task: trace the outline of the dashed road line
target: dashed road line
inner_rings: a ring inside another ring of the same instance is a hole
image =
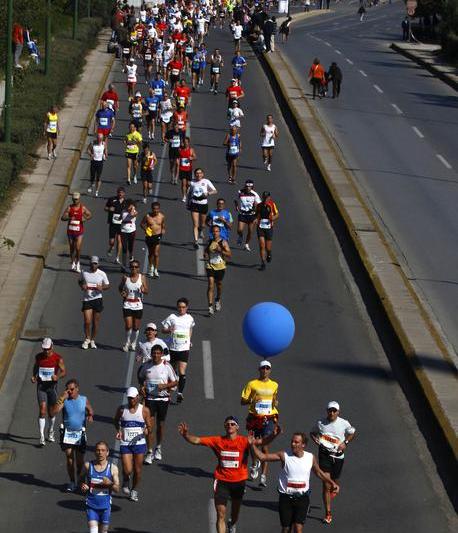
[[[211,342],[208,340],[204,340],[202,343],[203,369],[204,387],[205,398],[213,400],[215,398],[214,393],[213,371],[212,366],[212,359]]]
[[[337,54],[342,55],[342,52],[340,50],[336,49],[334,50]]]
[[[424,137],[423,133],[416,127],[414,126],[412,126],[413,131],[414,131],[419,138],[423,139]]]
[[[373,84],[373,86],[377,92],[379,92],[381,95],[383,92],[383,91],[377,84]]]
[[[345,61],[351,65],[355,64],[354,63],[353,61],[348,58],[345,58]]]
[[[403,114],[402,110],[395,104],[393,103],[391,103],[391,105],[399,115]]]
[[[440,154],[436,154],[436,156],[443,164],[447,169],[451,170],[452,168],[452,167],[448,161]]]
[[[359,70],[360,74],[365,77],[367,77],[367,75],[363,70]]]
[[[329,42],[323,41],[326,46],[331,47],[332,46]]]

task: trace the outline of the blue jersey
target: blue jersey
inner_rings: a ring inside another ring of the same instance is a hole
[[[207,220],[210,225],[216,225],[220,227],[220,234],[222,239],[229,241],[230,231],[226,226],[220,219],[224,219],[228,223],[232,224],[233,218],[230,212],[226,209],[220,210],[214,209],[209,212],[207,216]]]
[[[96,470],[92,461],[89,464],[89,470],[87,474],[87,483],[89,486],[89,491],[86,500],[87,507],[98,510],[106,509],[110,508],[112,502],[111,497],[111,489],[103,487],[98,487],[103,481],[104,476],[113,482],[113,478],[111,468],[112,463],[109,460],[105,469],[100,472]]]
[[[201,60],[201,53],[199,52],[197,52],[193,54],[191,62],[192,70],[194,71],[198,71],[200,70]]]
[[[166,85],[166,82],[162,79],[158,79],[160,80],[151,80],[149,83],[149,87],[153,89],[154,91],[155,96],[157,96],[161,99],[162,99]]]
[[[157,111],[159,105],[160,99],[161,98],[155,95],[153,96],[149,96],[145,98],[145,105],[148,111],[148,112],[153,113]]]
[[[111,128],[112,120],[114,118],[114,114],[113,110],[112,110],[108,108],[104,109],[100,109],[96,112],[96,116],[97,122],[99,128],[106,129]]]
[[[227,150],[227,154],[231,156],[238,156],[240,152],[240,137],[239,133],[234,135],[229,135]]]
[[[86,414],[86,402],[87,400],[85,396],[80,395],[75,399],[67,399],[64,401],[63,416],[63,423],[65,428],[72,431],[80,431],[85,424]]]
[[[233,70],[239,74],[243,73],[244,68],[246,61],[244,57],[242,56],[234,56],[234,57],[232,61]]]

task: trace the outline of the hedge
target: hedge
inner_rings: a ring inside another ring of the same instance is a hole
[[[66,31],[53,40],[50,72],[46,77],[42,71],[42,67],[31,64],[28,68],[21,71],[15,69],[14,78],[12,109],[12,143],[8,145],[0,144],[0,202],[4,199],[8,186],[18,177],[26,162],[27,156],[34,153],[39,142],[43,140],[42,132],[45,115],[51,105],[62,106],[67,90],[76,83],[84,65],[84,59],[88,51],[95,46],[98,34],[103,26],[102,18],[81,19],[78,26],[77,40],[72,40],[70,30]],[[3,122],[0,129],[0,135],[3,139]]]

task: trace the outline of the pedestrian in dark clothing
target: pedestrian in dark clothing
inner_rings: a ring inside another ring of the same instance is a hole
[[[402,39],[403,41],[407,41],[409,37],[409,19],[407,15],[403,20],[401,25],[402,27]]]
[[[273,34],[274,36],[274,32],[276,29],[276,24],[272,17],[269,16],[269,17],[264,24],[263,31],[265,41],[266,51],[268,53],[272,51],[272,45],[271,47],[272,41],[271,43]]]
[[[287,42],[288,40],[289,35],[290,31],[290,26],[292,21],[292,17],[289,16],[285,21],[283,21],[280,27],[279,32],[281,34],[282,42]]]
[[[328,81],[331,81],[332,85],[332,98],[339,97],[341,88],[341,84],[343,79],[342,71],[338,66],[336,62],[332,62],[332,63],[328,70]]]
[[[330,0],[326,0],[326,9],[329,10],[330,8]]]

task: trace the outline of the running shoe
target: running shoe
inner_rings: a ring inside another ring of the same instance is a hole
[[[324,519],[323,518],[323,523],[330,524],[332,523],[332,517],[331,513],[327,513]]]
[[[40,436],[39,444],[42,448],[43,447],[46,445],[45,437],[44,436]]]
[[[176,402],[178,403],[182,403],[184,399],[184,397],[182,393],[178,392],[177,395]]]
[[[209,316],[213,316],[215,311],[214,310],[214,309],[212,305],[210,305],[208,309],[208,312]]]
[[[138,176],[134,175],[133,182],[135,184],[137,184],[137,177]]]
[[[129,496],[131,492],[128,485],[123,485],[122,489],[122,493]]]
[[[194,244],[194,249],[197,250],[199,249],[199,246],[198,241],[195,241]]]
[[[272,260],[272,255],[271,253],[267,253],[267,255],[266,259],[269,264]]]
[[[244,249],[249,252],[251,252],[251,249],[248,243],[247,242],[244,246]]]
[[[215,311],[217,312],[221,311],[222,307],[221,301],[220,300],[216,300],[215,305]]]
[[[250,468],[250,478],[251,480],[255,480],[257,479],[259,475],[260,466],[260,461],[256,460],[255,464],[251,467]]]
[[[143,197],[143,203],[146,204],[147,202],[147,198],[145,197]]]
[[[73,482],[71,482],[66,485],[66,492],[75,492],[77,488],[76,484]]]
[[[72,262],[71,267],[71,271],[76,271],[76,262]]]
[[[238,246],[242,246],[243,240],[241,236],[239,236],[237,240],[237,244]]]
[[[93,349],[97,349],[97,346],[94,340],[91,340],[90,343],[90,348]]]
[[[269,171],[270,173],[271,169],[271,164],[267,164],[267,171]]]
[[[50,442],[55,442],[55,435],[53,430],[50,430],[48,434],[48,436],[47,440]]]
[[[52,157],[51,152],[50,154],[49,152],[47,157],[49,161],[50,159],[51,161]]]
[[[229,520],[227,526],[228,533],[236,533],[236,524],[232,524],[231,520]]]
[[[76,265],[76,272],[81,273],[81,267],[79,262],[77,262]]]
[[[156,270],[155,268],[153,277],[158,279],[160,277],[159,273],[157,269]]]
[[[92,187],[88,187],[87,191],[90,195],[92,192]]]
[[[100,191],[96,190],[95,195],[97,198],[99,196],[99,192]]]
[[[162,451],[160,446],[156,446],[154,453],[154,460],[157,461],[161,461],[162,459]]]
[[[129,350],[130,344],[131,343],[127,342],[123,345],[122,349],[124,352],[128,352]]]
[[[110,257],[112,256],[113,252],[112,248],[111,250],[110,248],[107,252],[107,256]]]
[[[82,344],[82,349],[87,350],[89,348],[90,344],[90,339],[85,339],[83,343]]]
[[[57,157],[56,150],[53,150],[52,153],[53,158],[56,159]]]
[[[266,270],[266,266],[264,262],[262,262],[260,267],[259,269],[260,271],[264,271]]]
[[[148,270],[148,274],[150,277],[154,277],[155,273],[155,270],[153,266],[152,268]]]
[[[267,487],[267,478],[265,474],[261,474],[259,484],[260,487]]]
[[[131,351],[135,351],[136,349],[136,343],[134,342],[130,344],[130,349]]]
[[[149,451],[148,452],[144,458],[144,464],[149,465],[151,465],[153,461],[153,453]]]

